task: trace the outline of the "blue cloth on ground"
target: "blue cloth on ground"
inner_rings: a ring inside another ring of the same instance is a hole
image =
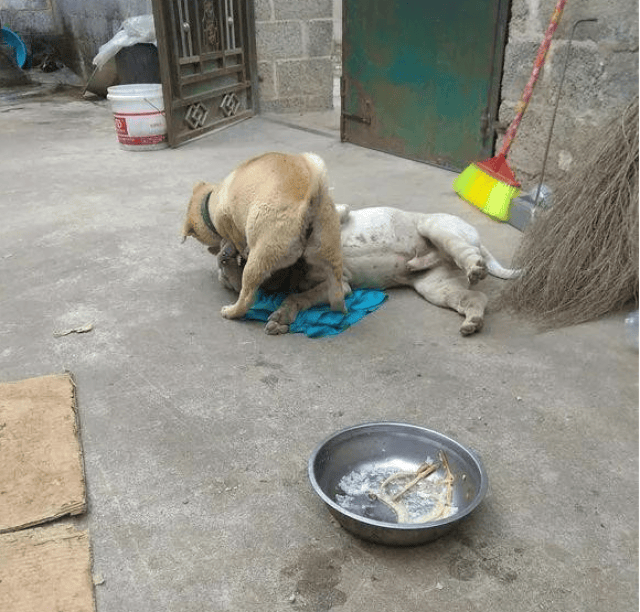
[[[328,304],[321,304],[299,312],[294,323],[290,325],[289,332],[294,333],[305,333],[310,339],[330,335],[337,335],[370,313],[378,309],[387,298],[386,294],[382,291],[370,289],[358,289],[345,297],[346,313],[332,311]],[[254,303],[243,319],[256,320],[266,322],[270,314],[277,310],[287,295],[286,293],[269,293],[259,289]]]

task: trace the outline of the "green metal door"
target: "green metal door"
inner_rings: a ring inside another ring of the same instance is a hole
[[[490,157],[493,148],[508,6],[508,0],[343,0],[343,58],[341,140],[460,171],[471,161]]]

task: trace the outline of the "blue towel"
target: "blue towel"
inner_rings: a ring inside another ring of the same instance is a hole
[[[335,312],[331,310],[328,304],[318,305],[298,313],[296,319],[289,329],[290,333],[304,333],[311,338],[316,338],[331,335],[337,335],[370,313],[378,309],[388,296],[383,291],[368,289],[362,289],[354,291],[344,298],[348,313]],[[282,293],[268,293],[260,289],[257,294],[256,299],[252,307],[243,319],[256,320],[266,322],[270,314],[276,311],[288,294]]]

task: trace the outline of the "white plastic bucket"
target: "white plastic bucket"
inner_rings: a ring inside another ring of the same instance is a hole
[[[110,102],[119,144],[122,149],[139,151],[160,149],[168,146],[166,122],[164,112],[164,105],[161,84],[128,84],[108,87],[107,92],[107,98]]]

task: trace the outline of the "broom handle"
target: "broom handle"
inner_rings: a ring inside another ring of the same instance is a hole
[[[506,133],[499,154],[506,156],[511,146],[525,111],[532,96],[534,86],[539,76],[540,71],[543,65],[554,34],[556,30],[567,0],[558,0],[544,39],[539,48],[534,64],[533,70],[528,82],[523,92],[521,99],[516,108],[517,112]]]

